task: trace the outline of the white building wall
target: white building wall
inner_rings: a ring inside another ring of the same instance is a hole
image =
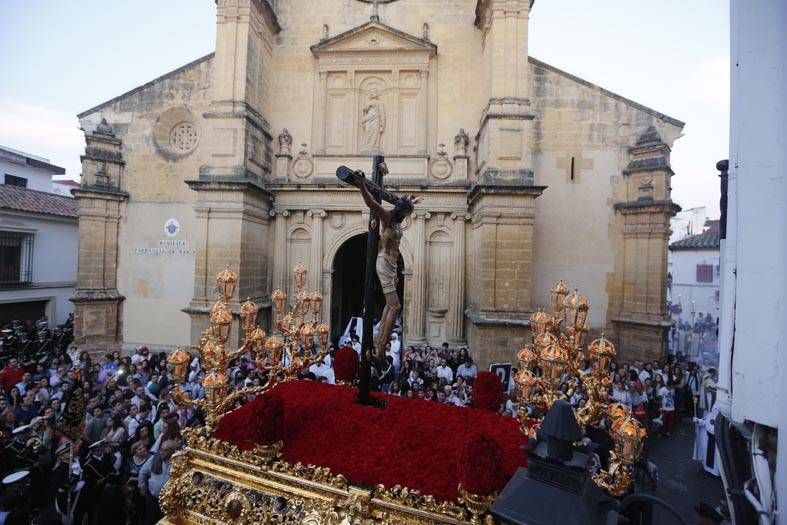
[[[719,398],[723,414],[740,424],[755,423],[782,430],[778,435],[775,480],[778,509],[775,520],[778,524],[787,524],[787,377],[787,278],[784,273],[787,261],[787,113],[787,2],[780,0],[744,1],[731,0],[731,130],[729,172],[728,236],[722,243],[722,319],[720,330]]]
[[[49,300],[46,312],[51,324],[63,323],[74,308],[68,299],[73,293],[76,282],[78,247],[79,241],[77,219],[71,219],[0,211],[0,231],[24,232],[33,234],[32,283],[23,287],[6,289],[0,289],[0,303],[6,303]]]
[[[25,165],[14,163],[0,158],[0,185],[4,182],[6,174],[22,177],[27,179],[27,188],[30,189],[51,193],[53,189],[52,177],[52,173],[46,170]]]
[[[692,322],[692,309],[694,309],[696,317],[710,313],[715,321],[718,317],[720,312],[718,295],[719,289],[719,252],[714,250],[670,250],[670,256],[672,263],[671,269],[672,277],[671,300],[673,304],[680,304],[682,308],[681,316],[672,316],[676,319],[687,322]],[[701,264],[713,265],[713,282],[707,283],[697,282],[697,267]]]

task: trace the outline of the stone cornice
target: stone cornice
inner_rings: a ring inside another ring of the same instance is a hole
[[[528,184],[518,181],[514,182],[503,180],[492,180],[485,175],[479,182],[472,186],[468,192],[468,204],[471,205],[480,197],[487,194],[508,195],[528,195],[534,198],[540,196],[547,187]]]
[[[189,188],[196,191],[252,191],[264,196],[272,201],[275,195],[260,183],[246,177],[241,176],[239,177],[221,177],[201,178],[197,180],[189,180],[185,181]]]
[[[79,188],[75,188],[71,190],[71,194],[77,199],[84,198],[95,198],[100,199],[121,201],[129,199],[129,195],[127,192],[113,189],[101,186],[92,186],[84,185]]]
[[[621,212],[623,215],[645,213],[667,213],[674,214],[681,211],[681,207],[670,200],[655,200],[651,201],[619,202],[614,205],[614,209]]]
[[[270,133],[270,125],[266,119],[255,109],[250,105],[244,101],[230,100],[219,100],[211,102],[211,107],[220,107],[225,104],[233,109],[228,111],[216,110],[210,110],[203,112],[203,117],[207,119],[225,119],[240,118],[244,119],[264,134],[268,139],[272,140],[272,136]]]
[[[77,288],[75,291],[73,296],[69,298],[69,301],[76,303],[92,303],[113,302],[118,303],[124,300],[126,298],[120,294],[117,289],[81,289]]]
[[[663,171],[669,173],[670,175],[674,175],[674,171],[672,170],[668,161],[663,155],[658,157],[652,157],[641,159],[633,159],[622,172],[625,175],[629,175],[633,173],[637,173],[659,171]]]
[[[489,317],[486,312],[475,311],[469,308],[464,311],[465,316],[475,325],[480,326],[502,326],[525,327],[530,327],[529,312],[521,312],[521,318],[509,318]]]

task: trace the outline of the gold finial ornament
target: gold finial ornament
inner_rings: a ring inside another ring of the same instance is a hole
[[[540,309],[533,313],[530,318],[531,330],[534,335],[537,336],[544,334],[547,330],[552,318],[553,317],[548,314]]]
[[[185,380],[191,358],[190,354],[178,346],[175,351],[168,356],[167,361],[170,366],[175,382],[180,383]]]
[[[241,306],[240,309],[241,327],[247,338],[256,325],[259,310],[257,305],[248,298]]]
[[[297,289],[300,290],[305,287],[305,280],[308,270],[303,263],[299,263],[294,267],[293,272],[295,276],[295,284]]]
[[[232,321],[232,314],[228,305],[226,302],[219,300],[211,307],[210,314],[210,320],[213,330],[213,334],[221,343],[226,342]]]
[[[237,284],[238,278],[237,274],[234,272],[227,266],[224,270],[217,275],[217,286],[220,296],[224,302],[229,302],[233,296],[235,288]]]
[[[559,280],[550,290],[552,300],[553,310],[553,314],[556,316],[560,316],[562,312],[564,301],[569,292],[569,288],[563,280]]]
[[[616,350],[614,345],[610,341],[605,338],[603,332],[601,337],[595,340],[588,345],[588,354],[594,369],[606,370],[610,365],[612,360],[616,354]]]
[[[280,289],[276,289],[271,296],[271,299],[273,303],[274,314],[276,320],[279,320],[283,314],[286,306],[287,294]]]

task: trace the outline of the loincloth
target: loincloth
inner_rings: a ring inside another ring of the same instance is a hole
[[[383,252],[379,252],[376,262],[376,270],[381,286],[383,293],[386,294],[396,291],[397,281],[397,261],[392,259],[392,258]]]

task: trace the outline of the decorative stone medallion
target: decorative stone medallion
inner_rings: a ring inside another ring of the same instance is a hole
[[[305,143],[303,143],[295,161],[292,166],[292,172],[295,177],[302,179],[308,178],[312,174],[313,168],[313,164],[309,156]]]

